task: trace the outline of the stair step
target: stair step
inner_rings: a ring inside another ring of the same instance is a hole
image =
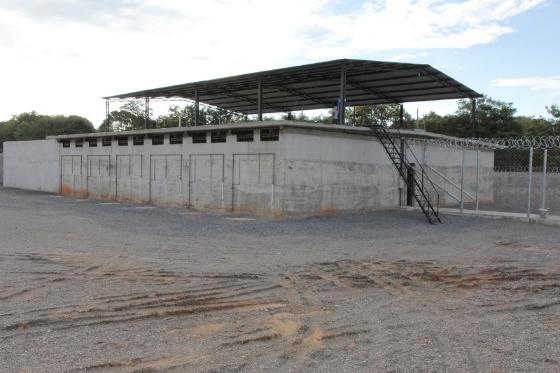
[[[425,191],[423,181],[416,174],[411,184],[409,181],[406,169],[402,165],[409,167],[409,165],[403,158],[399,149],[395,144],[383,125],[372,125],[371,127],[376,135],[399,174],[407,186],[416,188],[413,195],[418,205],[428,220],[432,224],[439,224],[441,221],[438,215],[431,204],[427,191]]]

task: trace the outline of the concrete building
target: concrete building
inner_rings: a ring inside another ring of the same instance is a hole
[[[5,186],[51,192],[73,197],[123,201],[273,216],[317,214],[338,211],[352,211],[391,208],[407,204],[406,188],[380,142],[369,128],[314,124],[286,121],[272,121],[209,126],[132,131],[124,133],[100,133],[60,136],[32,142],[9,142],[5,144]],[[413,151],[423,167],[435,170],[428,173],[435,182],[436,171],[457,184],[461,182],[462,150],[431,144],[426,140],[445,137],[420,131],[401,131],[392,135],[398,139],[402,138],[410,147],[407,151],[410,160]],[[481,150],[478,160],[480,180],[478,196],[481,202],[493,202],[493,150]],[[466,150],[465,179],[472,180],[477,172],[476,150]],[[455,203],[442,187],[439,192],[441,205]],[[466,185],[465,190],[474,191],[474,185]]]
[[[106,97],[108,116],[110,100],[144,99],[146,108],[145,123],[147,127],[150,99],[177,97],[194,101],[194,123],[187,127],[59,136],[40,141],[4,144],[5,186],[47,191],[75,197],[94,198],[277,216],[389,208],[416,202],[431,223],[439,222],[436,207],[457,199],[457,183],[467,174],[477,173],[477,200],[492,202],[493,151],[467,150],[467,156],[459,149],[435,145],[428,140],[443,137],[419,131],[391,131],[380,125],[357,127],[345,115],[347,106],[401,103],[401,125],[403,118],[402,102],[465,98],[473,99],[473,110],[478,93],[428,65],[355,60],[336,60],[326,62],[134,92]],[[289,121],[263,121],[263,113],[286,112],[333,107],[335,125],[318,125]],[[199,102],[246,115],[255,114],[257,121],[223,125],[200,126]]]

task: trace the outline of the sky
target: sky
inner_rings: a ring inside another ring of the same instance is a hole
[[[105,117],[105,102],[101,97],[119,93],[341,58],[353,58],[430,64],[476,91],[513,104],[521,115],[546,116],[545,106],[560,102],[560,55],[557,44],[560,33],[560,0],[554,0],[295,0],[272,1],[265,0],[0,0],[0,122],[22,112],[34,110],[43,114],[81,115],[87,118],[97,127]],[[431,110],[444,114],[454,112],[457,102],[451,101],[406,104],[406,110],[421,116]]]

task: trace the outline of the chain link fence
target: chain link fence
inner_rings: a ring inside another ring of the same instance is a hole
[[[529,147],[527,148],[508,148],[495,150],[494,203],[491,207],[495,210],[511,212],[523,212],[529,214],[539,214],[545,217],[548,213],[554,215],[560,215],[560,147],[541,148],[537,147]]]
[[[434,178],[440,187],[439,193],[444,196],[453,196],[447,199],[446,207],[465,209],[518,213],[532,217],[560,216],[560,136],[551,137],[528,137],[489,139],[484,138],[474,139],[435,139],[427,140],[430,144],[462,150],[462,168],[454,176],[432,173],[429,178]],[[478,158],[485,150],[493,150],[493,172],[487,173],[481,166]],[[489,190],[493,191],[491,198],[479,195],[479,190]]]

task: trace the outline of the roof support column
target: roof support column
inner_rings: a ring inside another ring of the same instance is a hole
[[[403,104],[400,104],[399,113],[399,128],[403,128],[404,120],[404,108]]]
[[[148,128],[149,114],[149,107],[150,99],[147,95],[145,98],[145,110],[144,121],[144,125],[146,129]]]
[[[106,103],[106,121],[109,126],[110,124],[110,102],[107,98]]]
[[[338,106],[338,125],[344,125],[345,123],[346,95],[346,66],[343,64],[340,71],[340,90]]]
[[[472,100],[471,98],[472,105],[471,112],[472,130],[472,136],[473,138],[476,137],[476,100],[474,97]]]
[[[262,109],[262,86],[261,81],[258,82],[257,93],[257,105],[258,121],[262,121],[263,120]]]
[[[194,93],[194,101],[195,105],[194,110],[194,126],[198,126],[199,124],[199,100],[198,89],[195,88]]]

